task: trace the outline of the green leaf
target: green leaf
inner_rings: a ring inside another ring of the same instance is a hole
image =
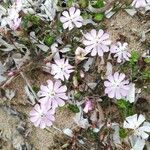
[[[145,58],[144,61],[146,63],[150,63],[150,58]]]
[[[85,8],[88,7],[89,3],[89,0],[79,0],[79,5],[81,8]]]
[[[119,136],[123,139],[127,137],[128,135],[127,131],[125,130],[127,129],[121,128],[119,130]]]
[[[73,0],[67,0],[67,6],[70,7],[72,6],[73,2]]]
[[[40,18],[36,16],[32,15],[31,18],[31,22],[36,25],[38,25],[40,22]]]
[[[91,139],[89,140],[93,141],[97,140],[98,136],[98,133],[93,132],[93,130],[89,129],[88,128],[85,132],[87,139]]]
[[[96,13],[94,16],[94,20],[97,21],[102,21],[104,18],[104,14],[102,13]]]
[[[149,80],[150,78],[150,70],[145,70],[142,74],[142,79],[147,80]]]
[[[100,8],[104,7],[104,0],[97,0],[95,4],[92,6],[96,8]]]
[[[120,111],[123,118],[124,119],[129,116],[133,114],[133,108],[131,103],[130,102],[123,99],[121,99],[117,101],[117,104],[118,108]]]
[[[31,14],[26,14],[23,18],[23,26],[26,30],[31,24],[32,22],[32,26],[33,25],[38,27],[40,23],[40,18]]]
[[[90,18],[90,14],[86,12],[82,14],[83,19],[89,19]]]
[[[132,51],[131,53],[130,62],[132,65],[136,63],[136,61],[137,63],[140,57],[140,54],[136,51]]]
[[[80,94],[82,93],[78,92],[74,94],[74,98],[76,99],[80,99],[82,95]]]
[[[75,113],[78,113],[80,111],[77,105],[69,104],[68,105],[69,110],[70,110]]]
[[[33,87],[32,87],[35,92],[35,93],[39,93],[37,92],[41,89],[40,88],[34,85]]]
[[[52,45],[54,42],[55,38],[54,37],[50,35],[46,35],[44,38],[44,43],[48,46]]]
[[[128,106],[128,105],[127,101],[126,101],[122,99],[120,100],[118,100],[117,103],[118,107],[121,109],[127,108]]]

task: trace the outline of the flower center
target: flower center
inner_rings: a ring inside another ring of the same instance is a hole
[[[43,118],[44,116],[43,112],[39,112],[39,117]]]
[[[100,41],[99,37],[96,37],[95,42],[96,40],[96,43],[97,45]]]
[[[42,119],[44,116],[44,114],[39,115],[41,116]]]
[[[70,16],[70,19],[73,23],[73,21],[75,17],[74,16]]]
[[[63,70],[65,69],[65,65],[63,63],[61,66],[60,64],[60,69]]]
[[[119,52],[125,51],[125,48],[122,46],[121,45],[118,49]]]
[[[54,91],[50,91],[48,94],[50,98],[53,98],[55,96],[55,92]]]
[[[114,82],[114,84],[117,88],[118,87],[120,86],[120,82]]]

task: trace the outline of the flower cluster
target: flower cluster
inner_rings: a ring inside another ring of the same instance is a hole
[[[49,80],[47,81],[47,85],[41,85],[39,90],[37,94],[38,98],[38,102],[30,113],[30,120],[36,127],[45,128],[53,125],[54,118],[56,108],[64,106],[66,101],[71,98],[67,95],[67,86],[63,84],[70,79],[71,73],[75,71],[73,83],[75,89],[78,88],[78,80],[76,76],[75,76],[79,71],[74,69],[77,68],[79,63],[86,60],[90,54],[91,57],[98,56],[103,58],[104,54],[108,52],[109,56],[113,56],[116,60],[115,61],[120,64],[130,60],[131,55],[128,47],[128,43],[117,42],[112,44],[112,42],[110,39],[110,35],[105,31],[101,29],[97,30],[93,29],[84,34],[81,43],[81,48],[80,45],[76,46],[73,56],[75,56],[73,60],[76,65],[74,68],[69,62],[70,56],[63,57],[64,53],[62,55],[58,49],[56,51],[59,56],[54,58],[54,63],[47,63],[48,72],[54,77],[55,81]],[[103,84],[105,89],[104,92],[110,98],[119,100],[124,99],[131,103],[135,102],[135,83],[130,83],[125,74],[118,71],[112,73],[112,66],[110,72]],[[144,143],[148,139],[150,130],[150,123],[145,122],[145,116],[135,114],[135,115],[127,117],[124,122],[123,127],[132,131],[131,133],[131,137],[136,139],[136,143],[133,147],[134,150],[138,143]],[[60,20],[63,25],[63,29],[67,29],[71,30],[76,27],[79,28],[83,25],[83,19],[81,15],[81,11],[75,7],[71,7],[67,12],[67,10],[63,11]],[[93,100],[88,98],[84,102],[82,101],[80,105],[80,111],[77,116],[75,120],[76,123],[83,128],[88,128],[90,125],[87,118],[85,120],[82,114],[90,113],[87,115],[94,114],[96,110],[96,105]],[[132,4],[137,8],[144,7],[150,3],[150,0],[134,0]],[[82,73],[80,69],[80,75],[83,80],[86,74]],[[14,19],[19,19],[18,13],[14,13]],[[17,1],[15,4],[17,10]],[[119,124],[117,129],[119,131]],[[19,0],[18,1],[19,6]]]
[[[36,104],[32,111],[30,113],[30,118],[31,122],[33,122],[35,126],[39,126],[41,128],[45,128],[47,126],[51,126],[54,119],[55,109],[59,106],[63,106],[65,105],[65,101],[68,100],[68,96],[66,95],[67,87],[64,85],[62,85],[60,80],[58,80],[54,82],[50,80],[48,80],[46,86],[42,85],[41,84],[40,91],[39,90],[38,94],[40,105],[38,104]]]
[[[47,85],[41,85],[40,90],[37,95],[38,95],[40,104],[38,107],[41,108],[41,109],[36,109],[37,112],[41,114],[41,110],[44,106],[48,107],[50,110],[54,110],[59,106],[63,106],[68,98],[66,94],[68,88],[64,85],[62,85],[61,81],[69,80],[70,76],[70,74],[74,71],[74,67],[69,64],[69,60],[64,58],[60,59],[56,58],[58,59],[54,59],[54,63],[50,64],[49,69],[51,70],[47,71],[52,74],[56,80],[54,82],[50,80],[47,81]],[[114,54],[114,57],[117,57],[117,62],[119,63],[123,61],[128,61],[130,56],[130,53],[128,52],[127,45],[129,44],[119,42],[115,44],[111,45],[111,41],[108,33],[104,32],[101,28],[98,32],[96,29],[92,29],[91,31],[84,34],[84,38],[82,43],[84,44],[85,48],[77,47],[75,51],[75,63],[79,63],[87,58],[86,55],[91,54],[91,56],[95,56],[97,55],[101,57],[103,56],[105,52],[109,52],[110,50],[110,53]],[[113,76],[112,74],[107,77],[107,81],[103,82],[106,88],[104,93],[109,95],[107,97],[119,99],[124,98],[126,97],[130,87],[129,82],[128,80],[125,80],[125,74],[117,72],[115,72]],[[63,28],[66,29],[68,28],[70,30],[76,26],[78,28],[82,26],[82,23],[83,19],[80,15],[80,10],[75,8],[76,7],[72,7],[67,11],[62,12],[63,17],[61,15],[60,20],[63,24]],[[85,102],[85,106],[83,110],[86,113],[93,109],[93,105],[90,99]],[[37,125],[36,120],[32,119],[30,120],[36,125]],[[41,118],[40,114],[37,116]],[[40,126],[39,122],[38,126]],[[32,114],[31,117],[32,118]]]
[[[127,51],[129,51],[127,46],[129,45],[126,43],[117,42],[116,44],[111,45],[111,40],[109,38],[109,34],[104,32],[101,28],[98,32],[94,29],[92,29],[92,30],[84,35],[84,38],[83,43],[85,46],[85,52],[87,53],[91,53],[91,56],[96,56],[98,53],[98,56],[103,56],[104,54],[104,52],[109,52],[110,50],[110,53],[115,54],[114,57],[117,57],[117,62],[120,63],[123,61],[123,62],[128,61],[131,56],[131,54]]]

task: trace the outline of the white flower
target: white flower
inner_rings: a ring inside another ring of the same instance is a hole
[[[51,74],[54,75],[55,80],[56,79],[60,79],[64,81],[64,78],[68,80],[70,76],[70,73],[74,71],[73,69],[73,65],[72,67],[68,62],[68,58],[67,60],[63,59],[58,59],[60,60],[55,60],[55,64],[53,64],[51,65],[52,71],[51,69]]]
[[[66,95],[67,87],[64,85],[62,85],[60,80],[58,80],[54,82],[53,83],[50,79],[49,81],[48,79],[47,84],[46,86],[42,85],[41,84],[40,90],[37,94],[40,99],[39,98],[39,102],[42,104],[45,104],[51,106],[53,110],[54,109],[57,108],[59,106],[63,106],[65,105],[65,101],[68,100],[68,96]]]
[[[109,34],[105,33],[101,28],[98,32],[94,29],[93,28],[90,32],[85,34],[84,37],[85,39],[83,40],[83,44],[86,46],[85,49],[87,53],[91,53],[91,56],[96,56],[98,54],[99,56],[103,56],[104,51],[105,52],[108,52],[109,50],[109,46],[111,43],[111,41],[109,39]]]
[[[112,75],[111,73],[108,77],[107,75],[107,81],[104,82],[104,86],[106,87],[105,90],[105,94],[108,94],[108,97],[113,98],[120,99],[127,96],[129,89],[129,81],[127,80],[125,80],[125,74],[117,72],[116,72]]]
[[[124,122],[124,128],[133,129],[134,131],[133,130],[133,135],[134,135],[143,139],[147,139],[149,136],[148,132],[150,132],[150,123],[148,122],[143,122],[145,121],[145,117],[144,116],[140,114],[139,117],[136,113],[135,115],[127,117],[125,121]]]
[[[72,7],[68,10],[70,11],[66,11],[62,12],[63,17],[62,15],[60,18],[60,20],[63,24],[63,28],[66,29],[68,28],[70,30],[74,28],[75,25],[78,29],[79,28],[82,26],[83,19],[81,15],[80,17],[80,12],[81,14],[80,10],[75,8],[76,7]]]
[[[127,43],[123,43],[123,45],[121,42],[117,42],[117,43],[111,46],[110,51],[110,52],[115,54],[114,57],[117,57],[117,62],[120,63],[123,61],[124,62],[125,61],[129,61],[129,59],[131,56],[131,55],[128,51],[128,46],[127,48],[128,44]]]

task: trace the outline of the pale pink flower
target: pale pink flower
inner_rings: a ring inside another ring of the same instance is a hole
[[[145,118],[144,116],[140,114],[139,117],[136,113],[135,115],[127,117],[125,121],[124,122],[124,128],[126,128],[134,130],[133,133],[133,135],[139,137],[143,139],[147,139],[149,136],[149,134],[148,134],[150,131],[150,124],[149,122],[145,122]]]
[[[127,43],[123,43],[123,45],[121,42],[117,42],[117,43],[111,46],[110,51],[110,52],[115,54],[114,57],[117,57],[117,62],[120,63],[123,61],[124,62],[125,61],[129,61],[129,59],[131,56],[131,55],[128,51],[128,44]]]
[[[47,127],[47,126],[51,126],[54,120],[55,120],[54,115],[55,111],[51,109],[48,105],[40,104],[42,105],[36,104],[33,109],[30,113],[30,121],[37,127],[39,127],[43,129]]]
[[[20,26],[21,22],[21,18],[15,18],[8,23],[10,28],[15,31],[15,29],[16,31],[19,26]]]
[[[91,56],[96,56],[98,54],[99,56],[103,56],[104,51],[105,52],[108,52],[109,50],[109,46],[111,43],[111,41],[109,39],[109,34],[105,33],[101,28],[98,32],[94,29],[93,28],[90,32],[85,34],[84,37],[85,39],[83,40],[83,44],[86,46],[85,49],[87,52],[87,53],[91,53]]]
[[[87,100],[85,103],[85,106],[83,110],[86,114],[87,113],[93,109],[93,104],[91,100]]]
[[[78,29],[79,28],[82,26],[83,19],[81,15],[80,16],[81,12],[80,10],[75,8],[76,7],[71,7],[70,9],[69,7],[69,11],[66,11],[62,12],[63,17],[62,15],[60,18],[60,20],[63,24],[63,28],[66,29],[68,28],[70,30],[74,28],[75,25]]]
[[[113,98],[120,99],[125,97],[126,96],[127,96],[129,88],[130,88],[129,85],[129,81],[127,80],[125,80],[125,74],[121,73],[120,74],[117,72],[115,72],[114,75],[110,75],[107,77],[108,81],[105,81],[104,84],[106,88],[105,89],[105,93],[108,94],[108,97]]]
[[[135,6],[135,8],[146,7],[149,3],[150,5],[150,0],[133,0],[132,5],[133,6]]]
[[[66,86],[61,84],[61,81],[57,80],[57,81],[53,83],[50,79],[49,81],[48,79],[47,84],[46,86],[42,85],[41,84],[40,90],[37,95],[38,95],[39,98],[40,96],[39,102],[45,104],[50,105],[48,106],[52,106],[53,110],[54,109],[59,106],[64,106],[65,104],[64,100],[68,100],[68,96],[66,94],[67,88]]]
[[[53,64],[51,65],[52,71],[51,69],[51,74],[54,75],[55,80],[56,79],[60,79],[64,81],[64,79],[67,79],[68,80],[70,76],[70,73],[74,71],[73,69],[73,65],[72,67],[68,62],[68,59],[64,60],[66,59],[57,59],[56,61],[55,59],[55,64]]]

